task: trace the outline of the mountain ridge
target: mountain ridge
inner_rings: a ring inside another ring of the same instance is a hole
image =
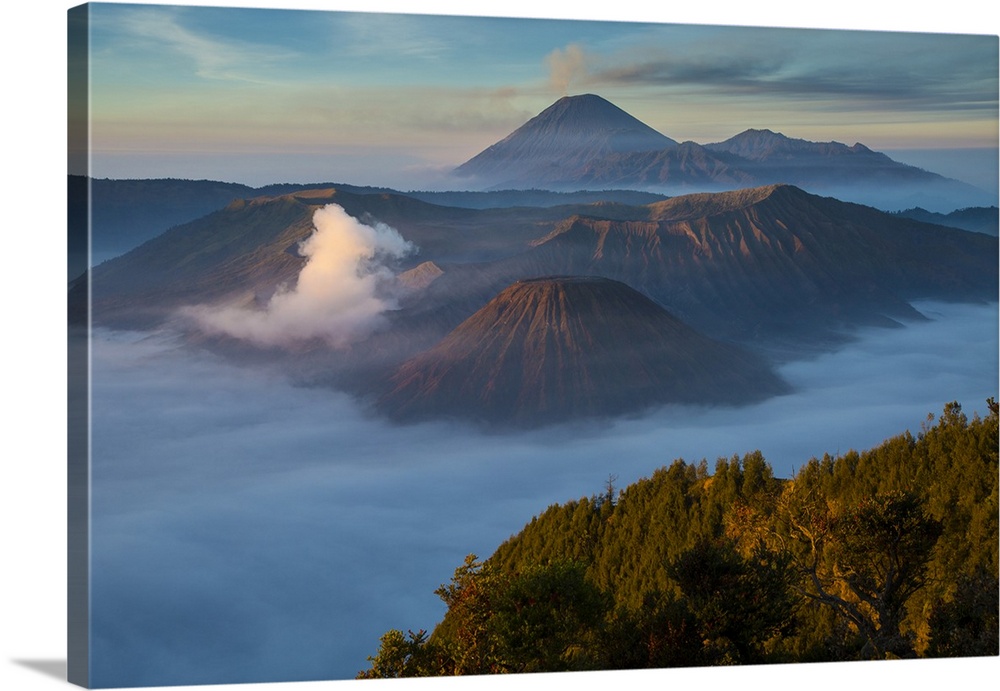
[[[996,254],[996,238],[923,223],[858,205],[810,194],[792,186],[773,185],[730,192],[692,194],[642,206],[602,205],[483,210],[461,209],[390,197],[329,191],[237,202],[226,209],[177,228],[93,270],[93,301],[97,321],[125,324],[169,314],[170,306],[255,294],[263,300],[282,282],[293,282],[304,260],[289,250],[312,232],[311,214],[320,204],[335,201],[356,217],[386,222],[420,247],[420,252],[398,268],[404,272],[430,260],[438,268],[432,281],[417,281],[420,289],[403,301],[404,312],[449,330],[513,281],[540,275],[605,275],[646,293],[693,326],[713,336],[747,342],[778,329],[805,332],[828,317],[831,321],[815,333],[828,333],[853,324],[918,318],[905,298],[935,296],[950,299],[985,299],[995,289],[996,268],[987,261]]]
[[[708,339],[730,343],[779,363],[843,344],[859,326],[897,326],[923,317],[908,301],[915,299],[994,301],[997,293],[997,238],[898,217],[867,207],[815,195],[789,185],[773,185],[728,192],[695,194],[638,206],[599,204],[480,210],[445,207],[387,194],[358,194],[332,189],[240,200],[204,218],[175,228],[90,272],[89,285],[77,283],[70,295],[70,314],[80,319],[89,298],[94,325],[133,329],[177,325],[195,342],[249,361],[276,357],[305,382],[322,382],[367,400],[376,394],[377,382],[423,351],[431,349],[509,286],[519,281],[555,276],[594,276],[625,285]],[[319,341],[297,344],[286,353],[256,350],[254,344],[203,334],[183,316],[191,306],[219,309],[262,310],[281,286],[293,288],[306,260],[295,248],[313,232],[313,212],[330,202],[338,204],[363,223],[387,223],[421,250],[395,265],[398,304],[384,314],[384,325],[344,350],[332,350]],[[617,329],[626,340],[634,325]],[[471,341],[484,341],[482,328]]]
[[[897,326],[902,321],[922,319],[907,300],[932,295],[942,299],[988,299],[996,293],[996,238],[901,219],[864,206],[813,195],[792,186],[776,185],[742,191],[691,195],[643,207],[641,214],[616,219],[577,214],[562,219],[521,253],[476,269],[456,267],[438,281],[441,294],[493,293],[512,281],[534,275],[596,274],[621,281],[651,297],[692,326],[713,337],[747,343],[816,338],[820,342],[861,325]]]

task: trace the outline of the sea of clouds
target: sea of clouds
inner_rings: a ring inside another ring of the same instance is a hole
[[[468,428],[436,423],[397,427],[367,416],[345,395],[328,389],[295,387],[273,370],[240,366],[189,348],[169,334],[95,332],[92,353],[92,666],[95,685],[193,684],[352,677],[364,668],[386,629],[431,629],[445,610],[433,592],[471,552],[484,557],[547,506],[598,493],[611,475],[621,488],[679,457],[691,462],[761,450],[779,476],[788,477],[810,457],[869,447],[908,428],[916,434],[927,417],[954,399],[970,414],[986,412],[985,399],[998,393],[998,305],[917,304],[929,320],[897,329],[871,329],[840,351],[782,366],[781,373],[797,392],[745,408],[666,408],[645,417],[580,428],[551,428],[518,435],[487,435]]]

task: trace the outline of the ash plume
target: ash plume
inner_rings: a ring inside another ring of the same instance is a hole
[[[576,44],[571,44],[562,49],[556,49],[546,56],[546,62],[549,69],[549,78],[550,86],[563,97],[569,95],[571,83],[586,75],[587,70],[586,65],[587,58],[582,47]]]

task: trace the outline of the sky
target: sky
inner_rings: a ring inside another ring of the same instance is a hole
[[[669,137],[703,143],[721,141],[748,128],[766,128],[813,141],[861,142],[880,151],[997,148],[997,36],[692,25],[639,22],[536,19],[236,8],[93,4],[90,60],[93,172],[96,177],[196,177],[248,183],[332,181],[414,188],[440,187],[439,176],[505,136],[565,94],[598,93]]]
[[[16,20],[0,23],[3,77],[8,93],[17,95],[0,114],[6,134],[4,167],[0,168],[5,194],[5,225],[18,240],[0,274],[0,306],[6,318],[3,399],[7,434],[3,435],[2,532],[6,567],[0,577],[4,623],[0,630],[0,686],[27,691],[65,689],[66,494],[64,417],[66,393],[64,198],[66,163],[66,88],[65,12],[75,1],[37,0],[19,7]],[[213,0],[212,5],[261,5],[331,9],[465,13],[473,11],[496,16],[583,17],[611,20],[672,21],[884,30],[1000,34],[999,12],[977,0],[915,5],[900,14],[897,3],[850,0],[823,4],[786,0],[763,0],[753,3],[725,0],[663,5],[637,0],[582,4],[575,0],[483,0],[474,6],[449,0],[423,0],[417,8],[399,0],[245,0]],[[996,678],[1000,657],[877,665],[831,665],[633,672],[626,677],[630,688],[661,688],[666,684],[770,689],[795,684],[820,689],[866,688],[876,680],[917,689],[938,689],[960,678]],[[461,680],[461,689],[552,688],[547,677]],[[352,687],[354,683],[279,683],[254,686],[266,691],[298,691]],[[593,675],[573,680],[586,688],[626,682],[625,675]],[[671,136],[699,140],[693,131],[656,124]],[[401,684],[403,688],[441,688],[445,682],[413,682]],[[224,685],[218,691],[244,691],[246,686]],[[522,106],[529,113],[539,106]]]

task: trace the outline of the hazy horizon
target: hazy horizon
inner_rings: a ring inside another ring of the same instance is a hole
[[[387,174],[385,170],[394,170],[393,166],[384,164],[369,172],[360,172],[353,157],[337,158],[335,164],[326,156],[298,156],[291,165],[284,155],[260,155],[223,156],[177,155],[165,157],[151,166],[148,160],[127,156],[104,156],[91,172],[92,177],[108,179],[158,179],[169,178],[212,181],[240,184],[255,188],[276,184],[308,184],[326,182],[363,186],[386,187],[403,192],[426,191],[461,191],[464,187],[447,175],[451,166],[430,171],[419,169],[412,171],[403,170]],[[1000,183],[997,164],[1000,159],[1000,147],[973,147],[969,148],[894,149],[881,151],[894,160],[973,185],[987,192],[996,192]]]

